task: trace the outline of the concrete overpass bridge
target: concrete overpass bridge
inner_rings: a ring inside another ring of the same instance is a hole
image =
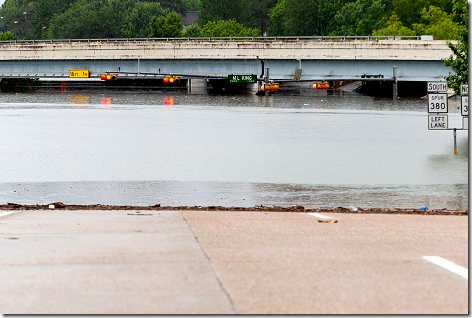
[[[118,79],[161,79],[165,76],[173,74],[184,80],[190,80],[197,83],[207,79],[227,80],[229,74],[248,75],[257,75],[258,80],[268,76],[278,82],[291,81],[344,81],[349,80],[414,82],[437,81],[447,75],[451,70],[443,65],[441,60],[450,56],[451,52],[446,41],[426,40],[419,37],[258,37],[254,38],[200,38],[86,39],[5,41],[0,43],[0,78],[32,78],[74,80],[69,78],[69,69],[88,69],[91,77],[80,80],[98,81],[100,74],[108,72],[118,74]]]

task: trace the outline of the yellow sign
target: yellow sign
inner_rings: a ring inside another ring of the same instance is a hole
[[[89,78],[89,70],[85,70],[86,69],[82,70],[69,70],[69,78]]]

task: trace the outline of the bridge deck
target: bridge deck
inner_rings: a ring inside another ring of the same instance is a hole
[[[30,41],[0,42],[0,77],[42,77],[67,78],[69,69],[89,69],[92,78],[98,77],[100,73],[109,72],[120,73],[120,78],[161,78],[167,74],[180,74],[185,78],[199,77],[210,78],[219,78],[226,77],[230,74],[255,74],[262,77],[266,68],[270,69],[271,78],[281,80],[294,80],[296,69],[302,69],[301,80],[354,80],[373,75],[382,75],[384,80],[393,80],[393,67],[397,65],[399,81],[424,81],[441,79],[451,71],[440,61],[452,55],[446,41],[382,39],[371,38],[357,39],[348,39],[341,37],[325,40],[298,37],[287,39],[278,39],[256,38],[252,40],[230,39],[201,39],[187,40],[177,39],[140,40],[130,41],[121,39]],[[371,78],[366,80],[380,80]]]

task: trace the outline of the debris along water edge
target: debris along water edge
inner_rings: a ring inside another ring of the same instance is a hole
[[[468,215],[468,210],[454,210],[438,209],[424,210],[417,208],[408,209],[404,208],[361,208],[353,209],[342,207],[325,207],[309,208],[299,205],[289,207],[273,206],[272,207],[260,205],[252,207],[234,207],[212,206],[162,206],[158,204],[151,206],[114,205],[103,205],[99,204],[89,205],[68,205],[61,202],[46,204],[26,205],[14,203],[9,203],[0,205],[0,210],[48,210],[50,205],[54,205],[55,209],[60,210],[145,210],[152,211],[181,210],[204,211],[242,211],[255,212],[259,211],[268,212],[305,212],[310,213],[314,212],[337,213],[374,214],[410,214],[433,215]]]

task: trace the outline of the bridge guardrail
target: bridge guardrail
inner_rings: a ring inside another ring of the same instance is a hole
[[[92,39],[64,39],[32,40],[16,40],[0,41],[0,44],[27,43],[60,43],[83,42],[131,42],[154,41],[276,41],[280,40],[287,41],[306,41],[310,40],[323,41],[353,41],[362,40],[366,41],[389,40],[421,40],[421,36],[267,36],[265,37],[190,37],[168,38],[114,38]]]

